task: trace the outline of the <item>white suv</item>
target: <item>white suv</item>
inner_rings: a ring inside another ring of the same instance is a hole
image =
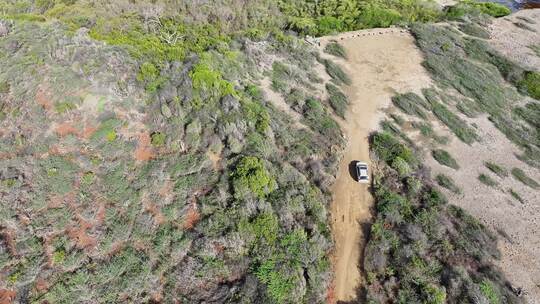
[[[369,181],[368,165],[365,163],[361,162],[357,162],[356,165],[357,181],[361,183],[368,183]]]

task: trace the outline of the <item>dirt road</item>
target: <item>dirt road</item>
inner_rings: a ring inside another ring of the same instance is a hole
[[[414,40],[407,32],[397,29],[374,29],[370,30],[345,33],[338,36],[321,38],[321,49],[332,39],[337,40],[347,50],[348,60],[335,60],[342,65],[352,80],[352,84],[345,89],[350,103],[348,112],[340,124],[348,141],[333,189],[334,200],[331,207],[333,235],[335,243],[334,262],[335,277],[334,284],[334,296],[336,301],[349,301],[357,298],[357,291],[364,281],[359,267],[362,262],[362,254],[371,217],[372,198],[367,186],[357,183],[354,178],[351,162],[358,160],[370,163],[368,140],[369,133],[376,129],[382,116],[380,109],[386,107],[390,102],[390,98],[396,92],[417,91],[421,88],[429,86],[430,79],[421,65],[422,59],[421,54],[414,44]]]

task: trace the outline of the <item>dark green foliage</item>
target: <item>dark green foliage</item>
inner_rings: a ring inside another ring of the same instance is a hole
[[[157,147],[163,146],[166,142],[166,135],[163,133],[159,132],[155,132],[151,134],[151,144]]]
[[[380,159],[390,165],[392,164],[394,160],[398,157],[405,161],[407,163],[412,166],[416,165],[417,161],[411,150],[399,142],[396,138],[391,135],[387,133],[375,133],[371,138],[371,142],[370,144],[371,148],[377,155]]]
[[[426,101],[416,94],[411,92],[411,93],[400,94],[392,97],[392,102],[400,109],[405,113],[419,117],[424,119],[428,118],[425,112],[421,107],[425,109],[429,109],[430,105]]]
[[[319,36],[326,35],[337,32],[355,30],[364,28],[381,27],[387,27],[394,24],[413,22],[427,22],[437,20],[441,12],[431,3],[422,1],[400,2],[399,3],[388,1],[365,1],[361,2],[353,0],[341,1],[327,0],[312,2],[300,0],[287,1],[279,0],[279,6],[287,18],[289,27],[304,34]]]
[[[343,47],[343,46],[336,42],[332,41],[325,46],[324,51],[329,54],[346,59],[347,59],[347,55],[345,50]]]
[[[452,178],[446,175],[442,174],[438,174],[435,178],[438,184],[443,187],[451,191],[456,194],[460,194],[461,192],[460,188],[456,185]]]
[[[512,189],[510,189],[508,190],[512,197],[518,201],[523,204],[525,204],[525,200],[516,192]]]
[[[478,176],[478,180],[484,184],[488,186],[493,187],[497,186],[498,184],[497,182],[487,175],[482,173]]]
[[[348,103],[347,97],[345,95],[339,88],[334,85],[330,83],[327,83],[326,86],[327,91],[329,95],[329,102],[331,106],[334,110],[338,116],[344,118]]]
[[[266,170],[262,161],[256,157],[246,156],[241,159],[236,165],[232,175],[235,192],[235,196],[242,199],[248,195],[248,191],[257,197],[262,198],[275,188],[275,181],[269,174],[267,170]]]
[[[459,165],[458,165],[456,160],[446,151],[441,149],[437,149],[432,151],[432,155],[436,161],[440,163],[442,165],[455,169],[459,169]]]
[[[513,168],[511,171],[512,176],[519,181],[528,186],[534,189],[536,189],[540,188],[540,184],[533,179],[526,175],[526,173],[522,170],[518,168]]]
[[[536,99],[540,100],[540,72],[526,72],[524,78],[519,82],[519,86],[523,88],[530,96]]]
[[[325,67],[326,71],[338,85],[344,84],[349,85],[351,84],[351,81],[348,75],[342,70],[340,66],[333,62],[329,60],[325,59],[323,63]]]
[[[324,136],[330,138],[335,138],[333,139],[341,138],[341,131],[338,124],[331,118],[325,110],[320,101],[312,98],[307,99],[303,110],[305,119],[308,125],[314,130]]]
[[[492,162],[484,162],[484,164],[486,167],[487,168],[498,176],[502,178],[508,176],[508,171],[504,168]]]
[[[367,278],[367,284],[365,288],[367,303],[387,303],[398,300],[404,303],[459,303],[472,299],[481,299],[488,301],[504,298],[509,303],[522,303],[507,286],[505,278],[490,261],[499,257],[496,238],[479,222],[460,208],[446,204],[445,196],[432,187],[429,177],[418,174],[423,168],[411,171],[411,176],[403,179],[383,162],[378,162],[378,175],[375,179],[374,192],[376,216],[370,232],[370,238],[365,248],[364,267]],[[381,286],[391,286],[391,288],[381,288]]]
[[[447,12],[446,16],[451,19],[457,19],[463,17],[468,14],[473,14],[477,11],[490,16],[495,17],[502,17],[510,14],[511,10],[507,7],[503,5],[498,3],[488,2],[481,2],[473,0],[466,0],[462,1],[456,5],[449,8]]]

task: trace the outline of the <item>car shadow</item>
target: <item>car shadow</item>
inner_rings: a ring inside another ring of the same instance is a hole
[[[357,161],[351,161],[349,164],[349,173],[351,178],[356,181],[357,180],[356,165],[359,162]]]

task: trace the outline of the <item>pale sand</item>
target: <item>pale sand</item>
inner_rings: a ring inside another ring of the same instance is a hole
[[[334,200],[331,207],[332,232],[335,244],[334,259],[334,296],[336,301],[349,301],[357,298],[357,289],[364,283],[361,271],[362,257],[366,236],[361,227],[368,227],[372,217],[371,209],[373,200],[368,190],[368,186],[357,183],[349,173],[349,165],[352,161],[359,160],[370,163],[368,138],[369,134],[377,128],[382,115],[381,109],[389,105],[391,97],[397,92],[418,91],[432,82],[421,64],[423,57],[414,44],[414,39],[403,29],[373,29],[369,30],[345,33],[335,37],[322,37],[321,42],[321,50],[330,39],[335,39],[345,47],[348,55],[348,61],[332,58],[343,67],[352,80],[352,85],[345,88],[350,104],[345,120],[338,120],[348,141],[332,191]]]

